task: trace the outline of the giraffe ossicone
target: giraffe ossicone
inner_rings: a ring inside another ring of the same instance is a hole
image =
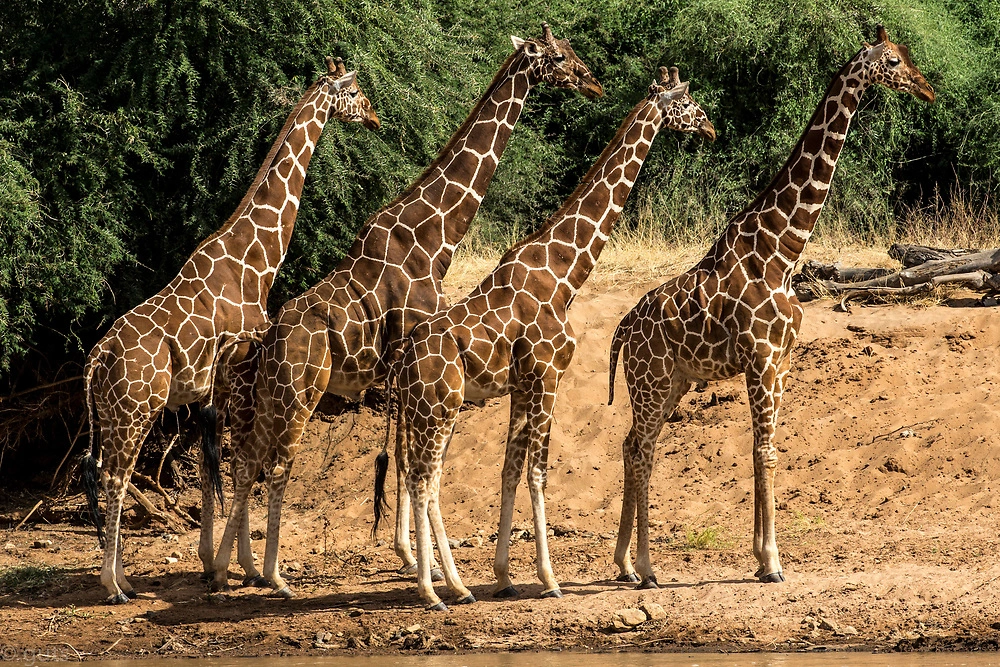
[[[623,444],[624,474],[623,504],[615,555],[621,581],[639,581],[640,589],[657,586],[649,557],[648,492],[656,442],[665,422],[692,384],[746,374],[754,436],[754,555],[759,565],[755,575],[762,582],[784,582],[775,535],[773,487],[777,456],[773,441],[782,394],[803,312],[791,286],[792,270],[810,235],[825,202],[850,123],[866,87],[877,83],[933,103],[934,91],[910,59],[907,47],[892,43],[880,25],[875,45],[865,45],[836,75],[783,168],[749,206],[731,219],[727,228],[697,266],[646,294],[621,321],[614,335],[610,353],[609,405],[613,400],[615,372],[620,354],[632,406],[632,427]],[[634,519],[636,526],[636,560],[634,568],[629,551]]]
[[[126,602],[135,595],[123,572],[120,524],[122,504],[143,441],[161,411],[196,402],[213,403],[224,408],[226,388],[216,386],[221,364],[236,363],[249,346],[246,342],[267,327],[266,297],[288,249],[309,161],[324,126],[330,117],[376,129],[380,123],[367,97],[358,89],[355,72],[347,72],[342,60],[326,58],[327,71],[308,88],[287,119],[241,203],[225,225],[201,243],[166,287],[119,318],[91,351],[85,369],[86,403],[91,426],[91,452],[84,458],[83,471],[91,513],[105,549],[101,577],[113,603]],[[199,552],[206,570],[212,570],[212,543],[213,483],[204,460],[202,464],[203,528]],[[98,478],[102,481],[108,498],[106,531],[102,531],[98,502]],[[93,420],[97,420],[98,434],[95,440]]]
[[[556,40],[545,24],[542,39],[514,40],[516,51],[507,58],[477,104],[431,165],[396,199],[368,219],[347,254],[327,277],[282,307],[266,335],[256,359],[256,383],[241,382],[241,415],[232,429],[234,493],[229,518],[215,562],[214,590],[226,589],[233,541],[248,525],[246,502],[251,486],[262,469],[268,476],[268,522],[263,575],[257,575],[252,562],[241,562],[250,582],[270,586],[286,598],[293,594],[278,572],[277,562],[282,499],[301,436],[323,393],[335,393],[355,400],[362,391],[385,380],[388,361],[414,325],[446,306],[441,283],[456,249],[480,205],[531,90],[540,82],[598,97],[604,90],[566,40]],[[409,548],[408,504],[405,492],[397,497],[396,549],[406,570],[415,562]]]
[[[502,500],[494,572],[498,580],[493,593],[500,598],[516,594],[509,572],[509,547],[515,495],[525,462],[533,512],[538,576],[544,586],[542,597],[562,597],[549,561],[544,502],[550,428],[558,386],[577,345],[567,314],[571,302],[591,272],[620,214],[656,135],[662,127],[699,134],[714,141],[716,131],[674,70],[661,69],[659,78],[650,86],[649,93],[630,113],[576,190],[539,230],[509,249],[493,272],[460,302],[414,327],[392,372],[399,389],[398,442],[405,442],[405,455],[396,458],[406,463],[405,483],[415,510],[418,593],[431,610],[447,610],[431,584],[432,532],[441,558],[446,584],[460,605],[476,601],[461,580],[452,557],[438,501],[444,460],[463,401],[511,395],[509,432],[502,474]]]

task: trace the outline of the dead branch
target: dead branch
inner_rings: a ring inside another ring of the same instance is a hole
[[[146,511],[151,517],[160,521],[168,526],[172,525],[170,517],[162,512],[131,482],[128,482],[128,492]]]
[[[43,499],[38,501],[33,507],[22,519],[19,523],[15,526],[14,531],[16,531],[26,524],[29,519],[38,509],[43,503],[45,499]]]
[[[929,293],[936,287],[946,284],[964,284],[973,289],[981,289],[986,281],[987,275],[983,270],[969,273],[935,276],[921,283],[899,287],[872,287],[849,289],[843,293],[840,303],[840,311],[850,313],[849,302],[861,297],[911,296]]]
[[[971,249],[959,248],[951,249],[905,244],[893,244],[888,251],[888,255],[902,264],[904,268],[910,268],[930,261],[963,256],[982,252],[982,249]]]

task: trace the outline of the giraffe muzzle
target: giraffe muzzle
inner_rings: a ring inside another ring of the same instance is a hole
[[[588,99],[596,99],[604,96],[604,90],[602,85],[595,79],[588,77],[582,79],[580,89],[581,93]]]
[[[362,120],[362,124],[366,129],[373,130],[378,130],[380,127],[380,121],[375,113],[372,109],[366,119]]]
[[[703,124],[699,128],[698,133],[703,137],[711,142],[715,141],[717,137],[717,134],[713,124],[708,120],[706,119]]]
[[[911,92],[914,96],[923,101],[930,103],[934,103],[936,96],[935,92],[930,84],[922,78],[914,80]]]

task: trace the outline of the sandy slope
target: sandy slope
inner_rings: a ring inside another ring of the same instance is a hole
[[[8,535],[13,546],[0,554],[0,566],[42,561],[67,568],[62,578],[40,594],[0,597],[1,645],[33,649],[68,644],[80,652],[249,655],[375,649],[379,650],[517,647],[793,649],[821,645],[881,647],[997,647],[1000,616],[996,491],[1000,478],[1000,314],[958,299],[956,306],[855,308],[852,314],[834,313],[831,301],[808,304],[778,429],[778,534],[787,583],[761,586],[753,581],[751,436],[745,389],[740,379],[712,384],[704,393],[689,393],[659,441],[653,484],[653,560],[663,588],[640,593],[614,582],[613,549],[621,495],[621,446],[631,415],[620,374],[616,405],[607,406],[607,347],[618,320],[655,282],[618,273],[590,282],[571,310],[580,346],[557,403],[547,494],[554,566],[567,597],[559,601],[537,600],[533,542],[520,539],[513,549],[513,570],[522,590],[521,600],[498,602],[489,597],[507,400],[464,411],[449,456],[442,501],[450,537],[483,545],[456,548],[460,570],[481,602],[446,615],[423,612],[410,580],[396,576],[388,529],[377,545],[370,542],[372,463],[383,436],[383,415],[362,406],[339,417],[312,420],[287,496],[282,554],[300,598],[279,602],[242,589],[225,599],[209,599],[197,577],[196,532],[164,537],[160,528],[132,531],[127,548],[129,573],[142,598],[129,608],[105,608],[96,575],[99,558],[92,535],[82,526],[56,525]],[[663,604],[668,616],[628,633],[607,632],[615,612],[645,600]],[[522,484],[514,523],[530,528],[530,504]],[[705,549],[689,549],[687,536],[711,528],[716,534]],[[256,496],[252,527],[264,527],[263,499]],[[52,539],[60,551],[27,548],[35,539]],[[177,564],[163,565],[164,557],[178,548],[185,557]],[[415,624],[423,626],[407,639],[396,631]],[[315,644],[316,631],[330,631],[328,643]]]

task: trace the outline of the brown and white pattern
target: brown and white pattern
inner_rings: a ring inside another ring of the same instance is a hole
[[[676,69],[661,68],[661,75],[650,87],[650,92],[627,116],[617,133],[575,191],[542,228],[510,249],[490,275],[463,300],[414,328],[396,368],[402,419],[397,425],[407,442],[406,486],[413,504],[416,525],[418,590],[421,598],[433,609],[446,609],[431,584],[432,530],[440,555],[447,585],[459,604],[476,601],[461,581],[450,550],[439,506],[439,490],[445,455],[463,402],[511,394],[509,433],[502,475],[502,503],[494,570],[497,580],[495,596],[517,595],[509,575],[509,543],[515,494],[526,459],[533,514],[538,576],[545,586],[541,597],[561,597],[548,557],[544,503],[550,427],[559,382],[574,354],[576,343],[567,315],[570,303],[592,270],[625,203],[656,134],[664,126],[683,132],[698,132],[714,140],[715,131],[702,110],[687,93],[688,85],[680,82]]]
[[[90,481],[91,510],[97,518],[97,469],[108,497],[105,549],[101,580],[113,603],[126,602],[135,595],[123,572],[119,513],[141,445],[154,421],[164,408],[173,410],[185,404],[216,401],[216,372],[221,364],[238,361],[249,345],[238,342],[256,335],[267,326],[266,298],[289,245],[308,164],[327,119],[360,122],[373,130],[379,123],[369,101],[357,86],[355,72],[346,72],[341,60],[327,59],[328,71],[308,89],[293,110],[240,205],[224,226],[200,244],[167,287],[118,319],[90,353],[85,372],[88,412],[99,428],[97,457],[88,454],[83,470]],[[200,551],[206,570],[211,570],[211,518],[213,510],[212,487],[203,476],[203,516],[209,520]]]
[[[303,430],[325,391],[356,399],[365,389],[385,380],[387,361],[413,326],[445,306],[441,283],[457,247],[479,207],[531,89],[540,83],[581,91],[590,98],[602,94],[602,88],[565,40],[556,40],[545,23],[543,38],[524,40],[513,36],[515,52],[506,60],[474,109],[434,162],[403,194],[368,220],[347,255],[330,275],[299,297],[284,304],[264,339],[259,359],[252,433],[234,434],[234,499],[216,562],[213,590],[225,589],[233,540],[240,526],[246,526],[246,497],[259,472],[264,469],[269,484],[267,540],[262,581],[247,569],[248,582],[271,585],[281,596],[293,596],[277,570],[281,502]],[[397,532],[397,550],[406,567],[412,564],[407,527]],[[409,517],[405,494],[401,494],[397,517]]]
[[[803,250],[825,202],[850,123],[865,89],[873,83],[910,93],[927,102],[934,101],[934,91],[911,61],[906,46],[891,43],[882,27],[878,27],[878,43],[865,46],[838,72],[786,163],[767,188],[735,218],[699,265],[645,295],[621,322],[614,336],[610,356],[610,403],[613,399],[615,370],[620,352],[633,411],[633,425],[623,444],[624,472],[623,506],[615,558],[622,581],[641,581],[639,588],[657,587],[649,560],[648,489],[656,441],[665,421],[694,382],[725,379],[744,372],[748,389],[754,437],[754,553],[759,565],[755,575],[762,582],[784,581],[775,537],[773,484],[777,458],[773,440],[784,382],[790,366],[791,354],[803,313],[790,284],[793,267]],[[637,556],[634,570],[629,552],[634,518],[637,523]]]

